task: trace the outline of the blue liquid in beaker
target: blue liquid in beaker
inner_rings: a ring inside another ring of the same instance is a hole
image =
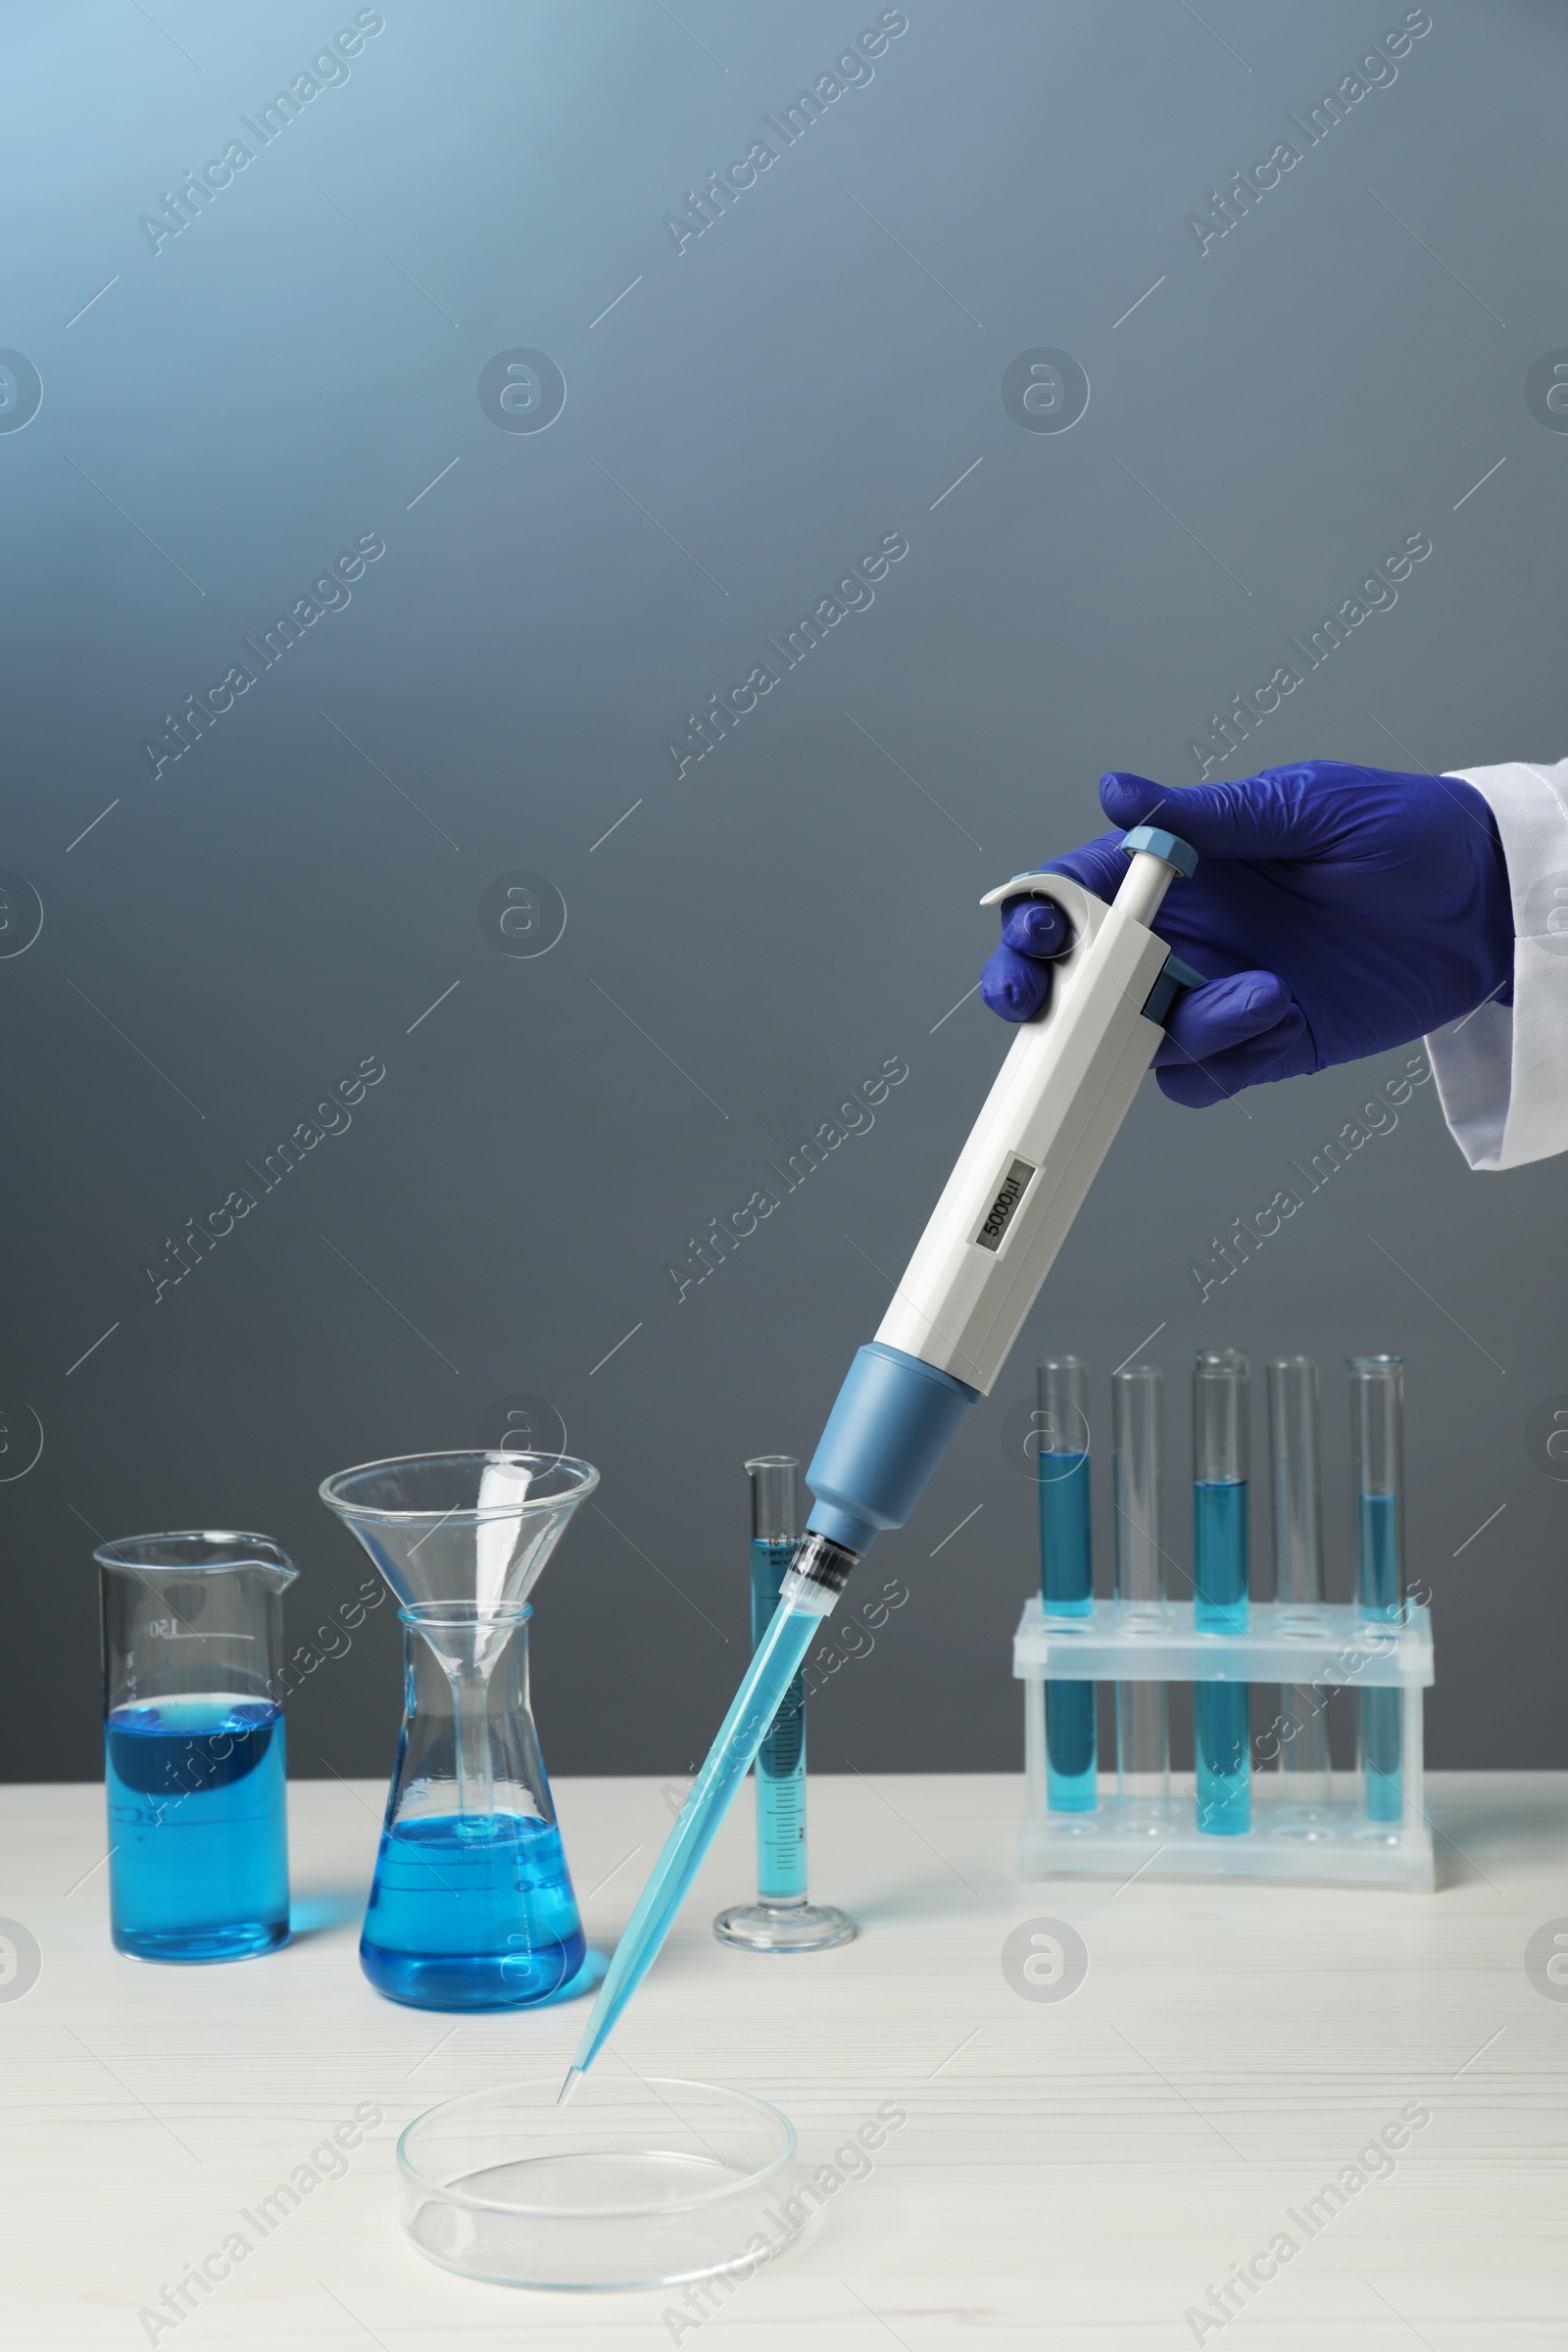
[[[138,1956],[171,1961],[209,1961],[249,1956],[278,1946],[288,1937],[285,1737],[281,1708],[270,1701],[220,1693],[194,1693],[118,1707],[105,1725],[112,1933],[116,1947]]]
[[[1250,1829],[1250,1692],[1247,1685],[1202,1680],[1195,1684],[1195,1748],[1198,1829],[1206,1835],[1245,1835]],[[1194,1482],[1195,1626],[1199,1632],[1225,1634],[1246,1633],[1249,1619],[1248,1483],[1242,1480]]]
[[[1035,1459],[1040,1497],[1042,1576],[1042,1602],[1047,1619],[1088,1619],[1093,1608],[1090,1455],[1085,1451],[1039,1454]],[[1059,1812],[1090,1812],[1098,1805],[1096,1697],[1094,1683],[1051,1679],[1045,1689],[1049,1809]]]
[[[576,1976],[585,1961],[586,1945],[559,1831],[535,1816],[505,1814],[407,1817],[382,1835],[374,1884],[361,1940],[361,1963],[371,1984],[388,1998],[422,2007],[455,2010],[517,2007],[543,2000]]]
[[[1359,1544],[1359,1594],[1361,1613],[1369,1621],[1396,1623],[1403,1619],[1397,1495],[1362,1494],[1358,1498]],[[1398,1822],[1402,1815],[1402,1691],[1396,1688],[1364,1689],[1360,1694],[1362,1717],[1361,1741],[1367,1817],[1378,1822]]]

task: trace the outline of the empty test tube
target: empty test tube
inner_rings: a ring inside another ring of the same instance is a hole
[[[1402,1464],[1403,1360],[1396,1355],[1349,1358],[1353,1483],[1357,1498],[1358,1606],[1367,1621],[1396,1623],[1402,1619],[1405,1600],[1402,1535]],[[1402,1691],[1396,1688],[1365,1689],[1360,1692],[1359,1756],[1367,1817],[1373,1822],[1397,1823],[1402,1815]]]
[[[1164,1622],[1164,1556],[1161,1546],[1163,1464],[1162,1372],[1151,1365],[1134,1365],[1113,1375],[1112,1481],[1118,1618],[1127,1632],[1158,1633]],[[1164,1833],[1169,1788],[1168,1690],[1162,1681],[1134,1681],[1116,1685],[1118,1783],[1121,1826],[1152,1837]]]
[[[1074,1356],[1043,1361],[1037,1371],[1036,1460],[1040,1507],[1042,1606],[1049,1625],[1086,1621],[1093,1609],[1090,1457],[1086,1366]],[[1045,1685],[1048,1806],[1054,1813],[1086,1813],[1098,1806],[1095,1683],[1052,1679]]]
[[[1225,1349],[1198,1353],[1193,1384],[1195,1626],[1200,1633],[1236,1634],[1249,1630],[1250,1365],[1245,1352]],[[1250,1829],[1250,1689],[1246,1683],[1208,1680],[1194,1683],[1197,1826],[1200,1834],[1246,1835]]]
[[[1322,1631],[1324,1602],[1320,1503],[1320,1461],[1317,1365],[1310,1359],[1298,1356],[1270,1363],[1268,1383],[1276,1586],[1282,1631],[1308,1635]],[[1327,1709],[1322,1693],[1312,1686],[1281,1686],[1280,1761],[1283,1793],[1290,1809],[1279,1825],[1284,1834],[1304,1837],[1327,1834],[1331,1787]]]

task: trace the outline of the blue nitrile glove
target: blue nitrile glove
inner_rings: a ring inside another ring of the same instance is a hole
[[[1196,876],[1172,882],[1154,927],[1210,983],[1179,999],[1154,1060],[1161,1088],[1174,1102],[1204,1107],[1250,1085],[1309,1072],[1401,1045],[1462,1016],[1492,996],[1510,1002],[1514,932],[1506,865],[1494,817],[1483,796],[1464,781],[1308,760],[1231,783],[1169,789],[1133,774],[1113,772],[1101,779],[1101,804],[1117,828],[1040,869],[1066,874],[1108,903],[1125,875],[1122,831],[1149,822],[1170,828],[1200,854]],[[1002,903],[1003,942],[984,967],[980,993],[994,1011],[1012,1023],[1030,1019],[1050,997],[1050,958],[1065,945],[1064,919],[1048,903],[1021,898]]]

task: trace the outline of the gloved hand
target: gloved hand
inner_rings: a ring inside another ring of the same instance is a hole
[[[1068,875],[1109,903],[1125,874],[1121,832],[1147,822],[1170,829],[1200,853],[1196,876],[1173,881],[1154,924],[1159,935],[1209,983],[1180,998],[1154,1060],[1160,1087],[1174,1102],[1204,1107],[1254,1084],[1309,1072],[1401,1045],[1460,1017],[1491,997],[1511,1002],[1514,930],[1506,866],[1493,812],[1479,792],[1461,780],[1309,761],[1230,783],[1170,789],[1128,772],[1102,777],[1101,804],[1117,828],[1040,869]],[[1030,1019],[1050,997],[1050,959],[1066,945],[1065,921],[1049,903],[1021,898],[1002,903],[1003,942],[984,967],[980,992],[991,1008],[1011,1023]]]

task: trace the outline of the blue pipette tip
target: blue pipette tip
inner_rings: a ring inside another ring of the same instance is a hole
[[[583,2079],[583,2069],[574,2063],[568,2070],[558,2096],[557,2103],[558,2107],[564,2105],[578,2082]]]

